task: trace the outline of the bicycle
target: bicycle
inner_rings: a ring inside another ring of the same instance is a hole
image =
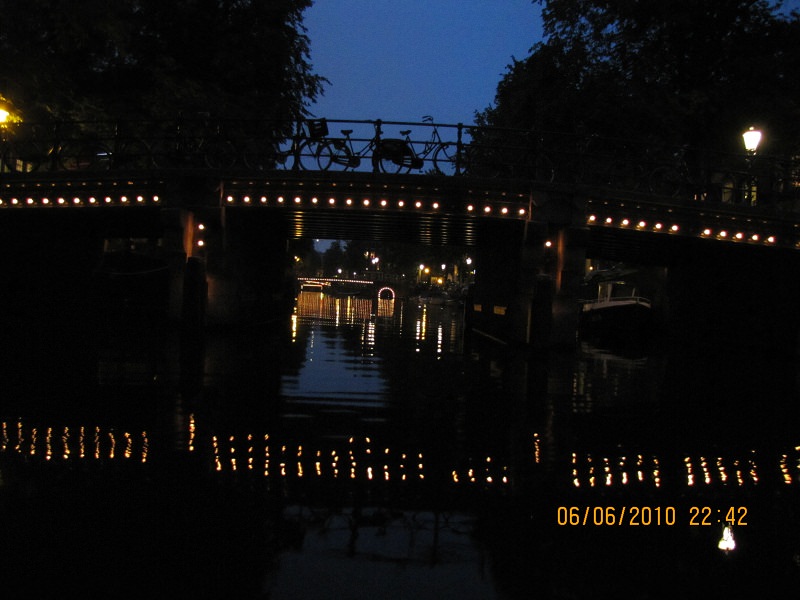
[[[375,135],[359,152],[354,149],[351,136],[353,129],[344,129],[340,131],[345,138],[328,138],[328,128],[326,119],[317,120],[319,137],[318,147],[315,153],[316,162],[319,169],[325,171],[330,169],[349,170],[356,170],[361,164],[362,158],[371,156],[373,171],[377,172],[380,168],[380,159],[378,153],[374,151],[380,141],[381,128],[379,120],[375,124]]]
[[[355,150],[351,136],[353,129],[340,130],[344,138],[328,138],[326,129],[318,148],[316,155],[318,167],[322,170],[339,168],[343,170],[355,170],[360,166],[363,158],[370,157],[374,172],[397,173],[423,169],[428,156],[432,156],[431,160],[435,171],[445,174],[452,174],[456,169],[456,144],[442,140],[438,131],[438,126],[434,124],[430,139],[425,142],[422,151],[418,153],[414,150],[413,142],[410,138],[411,130],[402,130],[398,133],[404,138],[382,138],[382,121],[374,122],[375,134],[360,150]],[[432,124],[432,118],[426,115],[423,122]]]
[[[405,137],[401,140],[389,138],[381,140],[381,171],[398,173],[404,169],[408,173],[411,169],[422,170],[427,160],[431,161],[434,172],[446,175],[454,175],[458,170],[457,157],[458,147],[456,143],[443,141],[438,130],[438,126],[430,115],[425,115],[422,122],[432,127],[430,139],[426,140],[421,151],[417,153],[414,147],[415,142],[410,139],[411,130],[401,130],[399,134]]]

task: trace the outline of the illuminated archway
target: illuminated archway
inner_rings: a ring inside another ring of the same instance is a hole
[[[379,299],[387,299],[392,300],[396,299],[396,293],[394,289],[390,287],[386,286],[379,289],[377,294]]]

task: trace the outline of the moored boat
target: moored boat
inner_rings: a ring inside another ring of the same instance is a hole
[[[595,289],[594,296],[580,301],[579,331],[583,339],[590,338],[613,345],[620,344],[642,344],[649,336],[653,315],[651,299],[642,295],[630,271],[626,273],[611,271],[609,273],[596,275],[591,279],[589,289]]]

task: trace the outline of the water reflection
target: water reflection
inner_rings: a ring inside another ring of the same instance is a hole
[[[727,559],[776,577],[796,578],[797,521],[791,507],[800,489],[800,453],[792,369],[784,364],[673,354],[630,358],[584,345],[577,352],[534,357],[477,336],[465,345],[461,307],[302,292],[285,328],[209,331],[201,395],[191,397],[168,385],[142,403],[153,387],[114,394],[115,404],[93,400],[94,413],[72,404],[41,412],[23,402],[3,408],[0,432],[1,507],[28,507],[29,520],[50,509],[47,491],[68,474],[92,474],[80,500],[96,494],[97,501],[85,504],[102,515],[114,508],[140,518],[138,503],[148,507],[146,523],[159,523],[164,488],[182,498],[170,542],[188,526],[209,534],[207,543],[193,539],[194,552],[205,545],[214,556],[222,544],[245,545],[231,557],[252,556],[258,581],[272,572],[275,597],[298,597],[298,582],[321,563],[343,572],[365,573],[376,559],[414,564],[457,564],[462,581],[480,582],[482,597],[593,597],[586,580],[601,581],[623,597],[644,597],[638,586],[655,572],[680,573],[699,590],[714,590],[703,575],[729,574],[718,560],[721,525],[690,527],[687,510],[694,503],[710,507],[747,506],[751,518],[746,528],[735,528],[735,549],[727,542]],[[675,506],[679,526],[637,534],[630,530],[559,526],[558,507],[613,505]],[[52,532],[70,527],[49,519],[36,540],[45,545]],[[20,472],[48,484],[22,489]],[[108,488],[92,479],[99,474],[114,474]],[[250,546],[253,535],[241,533],[253,527],[265,534]],[[387,582],[372,582],[364,587],[384,592]],[[219,500],[203,518],[207,496]],[[677,581],[664,587],[670,592],[685,591]],[[116,385],[104,375],[102,394]],[[107,495],[124,481],[126,493]],[[728,581],[750,583],[741,572]],[[761,378],[757,386],[750,382],[754,368]],[[237,506],[236,520],[225,506]]]

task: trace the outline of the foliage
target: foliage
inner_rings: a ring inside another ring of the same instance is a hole
[[[796,13],[783,13],[780,2],[759,0],[625,0],[535,0],[541,4],[545,36],[524,60],[514,60],[498,85],[494,105],[476,115],[476,124],[639,140],[651,143],[741,151],[741,133],[749,124],[762,126],[773,153],[797,153],[800,139],[800,91],[796,75],[800,61],[800,19]]]
[[[27,120],[50,118],[85,120],[108,118],[173,118],[179,115],[205,114],[230,118],[275,120],[284,123],[305,114],[305,108],[321,91],[325,79],[312,73],[309,57],[309,42],[302,23],[303,11],[312,4],[312,0],[83,0],[76,2],[65,0],[0,0],[3,23],[0,33],[0,92],[12,98]]]

